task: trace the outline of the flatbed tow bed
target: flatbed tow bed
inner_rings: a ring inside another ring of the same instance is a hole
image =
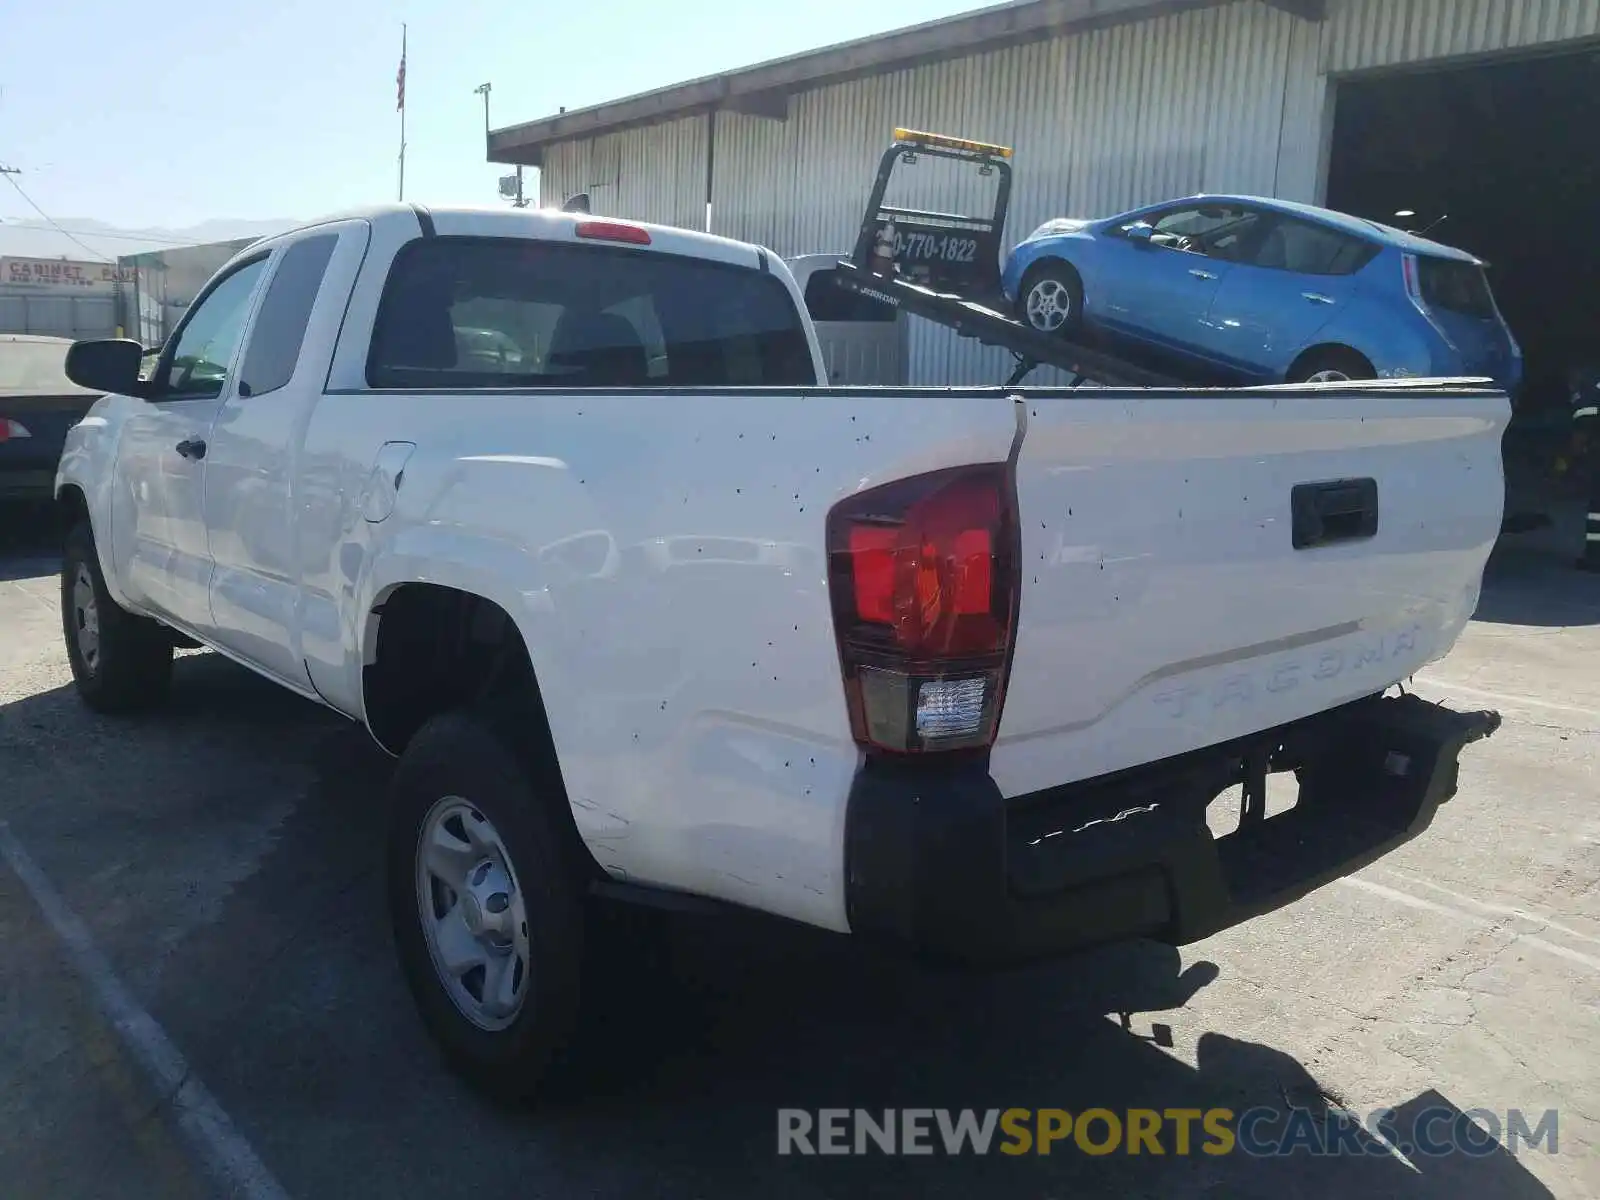
[[[838,279],[848,289],[950,328],[959,335],[1008,350],[1017,357],[1017,366],[1005,386],[1016,387],[1039,365],[1056,366],[1072,375],[1071,387],[1088,380],[1110,386],[1139,387],[1170,387],[1196,383],[1140,366],[1120,356],[1057,336],[1038,332],[992,307],[954,293],[940,292],[902,278],[877,275],[846,259],[839,264]]]
[[[1009,315],[1000,284],[1000,245],[1011,194],[1011,148],[909,129],[895,129],[893,142],[883,154],[852,256],[839,262],[838,281],[850,290],[947,327],[961,336],[1011,351],[1018,363],[1005,386],[1018,386],[1039,365],[1055,366],[1072,376],[1070,387],[1090,380],[1106,386],[1164,387],[1204,385],[1205,381],[1151,368],[1123,354],[1035,330]],[[935,212],[886,205],[885,199],[896,166],[916,164],[923,156],[970,163],[980,175],[995,177],[995,206],[987,217]]]

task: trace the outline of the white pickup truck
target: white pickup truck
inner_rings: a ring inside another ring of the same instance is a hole
[[[568,1037],[579,1007],[579,956],[590,896],[730,904],[965,959],[1008,959],[1140,935],[1184,943],[1294,899],[1420,832],[1455,789],[1457,752],[1498,721],[1384,693],[1450,647],[1471,615],[1501,516],[1505,396],[1472,383],[1435,381],[1225,391],[829,388],[793,277],[772,253],[708,235],[577,215],[389,206],[257,242],[219,272],[160,351],[125,341],[78,342],[67,363],[73,381],[106,394],[70,433],[55,488],[69,521],[61,588],[65,641],[79,693],[104,713],[156,704],[169,686],[174,646],[196,642],[360,723],[395,756],[389,887],[397,948],[422,1015],[452,1064],[489,1091],[524,1094]],[[1206,807],[1242,784],[1238,830],[1213,837]],[[1299,802],[1267,816],[1267,773],[1296,773]]]

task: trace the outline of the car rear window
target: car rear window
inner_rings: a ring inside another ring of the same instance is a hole
[[[1496,312],[1488,283],[1481,268],[1471,263],[1455,260],[1418,256],[1420,285],[1423,301],[1429,307],[1482,318],[1492,318]]]
[[[805,327],[786,287],[768,272],[659,252],[525,239],[440,237],[413,242],[396,257],[381,301],[367,371],[369,385],[377,388],[446,387],[453,389],[520,387],[789,386],[816,384]]]
[[[67,380],[64,368],[65,358],[71,342],[66,340],[42,342],[0,339],[0,393],[69,394],[84,391]]]

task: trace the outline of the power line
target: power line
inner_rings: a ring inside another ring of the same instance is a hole
[[[112,260],[102,253],[90,247],[75,236],[60,226],[33,200],[16,180],[16,170],[11,170],[4,173],[4,177],[18,193],[51,228],[66,237],[92,256],[102,261],[111,262]]]
[[[198,244],[194,238],[174,238],[126,232],[103,232],[98,230],[81,228],[74,231],[54,223],[47,225],[13,220],[4,222],[4,228],[22,229],[59,232],[70,235],[75,232],[89,238],[131,241],[177,246],[192,246]]]

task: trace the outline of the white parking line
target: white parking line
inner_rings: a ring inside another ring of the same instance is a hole
[[[27,889],[125,1046],[145,1070],[157,1093],[167,1098],[190,1145],[224,1194],[255,1200],[288,1200],[287,1194],[154,1019],[137,1003],[88,932],[4,821],[0,821],[0,855]]]
[[[1569,713],[1600,721],[1600,709],[1570,705],[1524,696],[1493,691],[1463,683],[1428,675],[1419,676],[1415,684],[1419,687],[1429,687],[1447,692],[1456,691],[1502,703],[1540,708]]]
[[[1353,876],[1340,878],[1337,882],[1412,908],[1450,917],[1478,928],[1489,928],[1499,923],[1462,909],[1432,901],[1373,881]],[[1600,973],[1600,959],[1558,944],[1533,934],[1519,932],[1514,929],[1508,929],[1517,942],[1567,960]]]
[[[1426,879],[1387,867],[1388,873],[1410,884],[1428,889],[1450,897],[1465,907],[1496,915],[1509,915],[1578,940],[1600,944],[1600,937],[1577,930],[1545,914],[1512,906],[1481,901]]]

